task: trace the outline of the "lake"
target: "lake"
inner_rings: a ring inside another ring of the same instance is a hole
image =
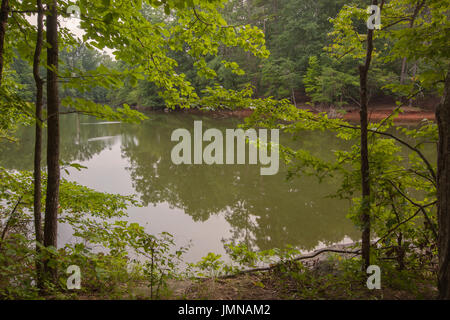
[[[339,184],[338,180],[320,183],[313,177],[286,179],[287,169],[281,162],[278,174],[271,176],[260,176],[260,165],[174,165],[171,160],[171,150],[178,142],[171,142],[171,134],[175,129],[184,128],[192,132],[195,120],[202,120],[204,129],[215,128],[223,131],[236,128],[242,120],[235,118],[217,118],[179,113],[164,114],[152,113],[149,119],[139,125],[100,121],[87,116],[67,115],[61,117],[61,159],[67,162],[76,162],[88,168],[82,171],[70,170],[70,176],[62,172],[64,177],[100,191],[126,195],[133,194],[145,204],[143,208],[129,208],[129,220],[145,225],[147,231],[154,234],[166,231],[174,235],[177,245],[185,245],[192,239],[192,247],[185,257],[187,262],[196,262],[210,251],[226,256],[224,242],[244,243],[255,250],[263,250],[291,244],[306,252],[332,244],[352,242],[359,239],[359,232],[346,217],[349,205],[348,201],[326,197],[336,191]],[[10,169],[33,170],[34,127],[19,129],[17,136],[20,140],[18,144],[0,143],[0,165]],[[300,148],[305,148],[326,159],[332,159],[332,150],[349,147],[348,143],[334,137],[331,132],[302,132],[294,142],[289,136],[281,135],[281,142]],[[63,225],[59,228],[59,245],[74,240],[69,229]]]

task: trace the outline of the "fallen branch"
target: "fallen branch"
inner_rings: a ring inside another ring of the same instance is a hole
[[[361,254],[361,250],[357,250],[353,251],[335,249],[329,248],[325,248],[312,253],[312,254],[308,255],[304,255],[290,260],[290,262],[297,261],[305,260],[313,258],[323,253],[330,252],[334,253],[349,254],[353,254],[357,255]],[[259,272],[268,271],[272,270],[285,263],[287,262],[285,260],[284,262],[280,262],[276,264],[272,265],[268,267],[257,268],[255,269],[243,270],[231,275],[222,276],[217,278],[225,279],[234,277],[239,275],[252,273]]]

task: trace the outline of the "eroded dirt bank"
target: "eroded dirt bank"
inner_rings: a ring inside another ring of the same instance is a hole
[[[422,110],[417,108],[409,107],[402,107],[403,112],[396,117],[395,122],[402,123],[416,123],[425,119],[435,121],[435,115],[434,111],[428,110]],[[374,108],[369,111],[369,120],[372,122],[376,122],[381,121],[390,115],[395,108]],[[342,116],[345,120],[353,122],[355,121],[359,121],[359,110],[351,110],[346,113]]]

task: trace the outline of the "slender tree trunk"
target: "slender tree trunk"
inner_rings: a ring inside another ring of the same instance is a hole
[[[404,84],[406,76],[406,71],[407,61],[406,57],[402,59],[401,73],[400,76],[400,84]]]
[[[59,196],[60,171],[59,160],[59,112],[58,81],[58,33],[57,10],[57,0],[52,0],[48,6],[48,13],[46,21],[47,37],[48,48],[47,49],[47,62],[48,66],[47,73],[47,98],[48,120],[47,159],[48,174],[45,213],[44,240],[44,245],[47,247],[52,246],[57,248],[57,228],[58,218]],[[56,282],[57,271],[55,267],[50,267],[47,259],[44,263],[44,268],[45,276]]]
[[[361,158],[362,200],[361,212],[362,238],[362,251],[363,265],[365,270],[370,264],[370,196],[371,192],[370,183],[370,170],[369,163],[368,140],[368,96],[367,91],[368,74],[372,58],[373,48],[373,30],[368,29],[367,38],[367,47],[365,64],[359,66],[360,82],[360,114],[361,136],[361,148],[360,152]],[[378,5],[378,0],[373,0],[371,5]]]
[[[295,92],[293,88],[292,89],[292,97],[294,106],[297,107],[297,105],[295,97]]]
[[[4,64],[4,45],[6,33],[7,24],[9,11],[9,0],[3,0],[1,1],[0,14],[0,85],[2,84],[2,80]]]
[[[365,270],[370,264],[370,190],[370,173],[368,147],[368,123],[367,100],[367,77],[368,69],[364,66],[360,66],[360,93],[361,107],[360,111],[361,139],[361,167],[362,189],[362,202],[361,213],[362,235],[362,256]]]
[[[426,2],[426,0],[418,0],[416,4],[410,21],[409,28],[413,28],[416,19],[421,9],[422,9]],[[402,59],[402,64],[400,78],[400,84],[404,84],[406,77],[407,63],[407,59],[406,57]]]
[[[41,251],[40,246],[43,242],[42,222],[41,211],[42,211],[41,204],[42,195],[41,174],[42,135],[42,122],[43,94],[43,81],[40,76],[39,71],[43,40],[43,19],[44,13],[43,11],[42,0],[37,0],[38,17],[37,20],[37,38],[33,63],[33,72],[36,88],[36,110],[35,143],[34,166],[34,220],[36,244],[36,250],[38,257]],[[43,269],[42,260],[38,258],[36,262],[37,287],[42,289],[43,287],[42,279]]]
[[[438,237],[439,263],[438,281],[439,295],[440,299],[450,300],[450,265],[449,261],[450,257],[450,66],[449,68],[445,83],[445,89],[442,101],[437,108],[436,115],[439,131],[438,160],[437,183],[438,213],[439,232]]]
[[[415,78],[416,76],[416,75],[418,68],[417,62],[415,62],[412,69],[412,77]],[[413,103],[414,99],[412,98],[410,99],[409,100],[409,107],[412,107],[413,105]]]

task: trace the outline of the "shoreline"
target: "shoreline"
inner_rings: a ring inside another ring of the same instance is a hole
[[[153,113],[184,113],[198,115],[206,115],[215,118],[235,117],[240,118],[245,118],[251,116],[254,111],[250,109],[230,110],[212,110],[190,109],[175,110],[171,111],[166,109],[162,111],[142,108],[137,110],[144,112]],[[421,121],[426,120],[435,121],[436,119],[434,110],[427,110],[411,107],[402,107],[402,112],[395,118],[394,122],[404,124],[416,124]],[[326,112],[330,118],[340,118],[350,122],[358,122],[360,118],[359,110],[355,108],[344,108],[339,110],[335,109],[323,110],[317,109],[319,108],[312,109],[306,106],[300,106],[299,109],[308,110],[316,114],[322,112]],[[369,123],[378,122],[383,120],[391,114],[396,108],[392,106],[379,106],[368,109]],[[340,110],[346,111],[340,114]]]

